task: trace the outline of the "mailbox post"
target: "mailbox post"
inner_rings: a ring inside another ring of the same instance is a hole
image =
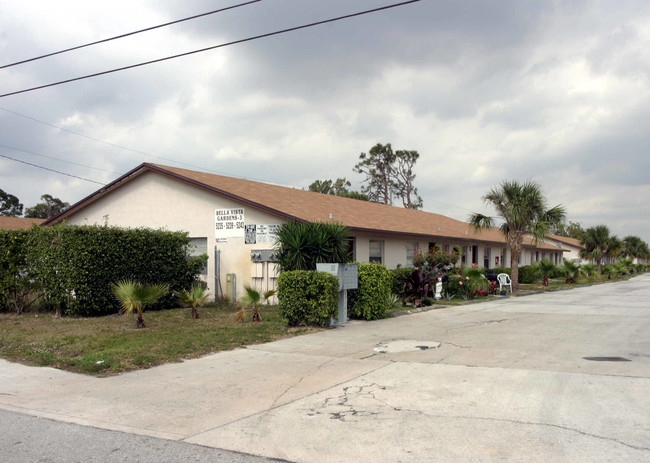
[[[347,323],[348,319],[347,312],[347,289],[358,289],[358,264],[328,263],[317,263],[317,271],[322,271],[333,275],[337,277],[339,281],[338,319],[336,320],[332,319],[331,324],[342,324]]]

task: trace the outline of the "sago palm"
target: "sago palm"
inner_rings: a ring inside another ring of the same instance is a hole
[[[511,251],[511,275],[513,291],[518,292],[519,261],[524,237],[529,234],[536,243],[541,242],[554,226],[564,221],[566,214],[564,207],[560,205],[547,209],[547,202],[541,191],[541,187],[536,182],[528,181],[521,183],[514,181],[505,181],[498,187],[493,189],[482,198],[486,204],[493,206],[501,220],[500,230],[506,238]],[[474,213],[469,216],[470,225],[476,230],[481,230],[495,227],[497,219],[478,213]]]
[[[129,314],[135,311],[137,314],[137,320],[136,324],[137,328],[144,328],[143,311],[147,305],[155,303],[169,292],[169,286],[166,284],[144,284],[131,280],[122,280],[112,286],[113,293],[120,303],[123,313]]]

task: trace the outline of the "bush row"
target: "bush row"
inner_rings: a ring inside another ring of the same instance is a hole
[[[339,283],[335,276],[324,272],[296,270],[282,272],[278,279],[278,297],[281,315],[293,326],[304,324],[328,325],[331,319],[337,316],[338,311]],[[382,318],[390,306],[391,280],[391,273],[384,265],[373,263],[363,263],[359,265],[357,290],[348,290],[348,315],[352,318],[370,320]]]
[[[207,259],[207,255],[196,258],[188,258],[190,242],[186,233],[146,229],[126,229],[96,226],[69,226],[62,225],[53,227],[35,227],[27,231],[17,232],[6,232],[9,236],[2,235],[2,242],[10,241],[16,254],[7,264],[3,258],[0,292],[4,299],[3,307],[7,308],[6,294],[11,294],[12,283],[20,280],[27,281],[37,289],[46,308],[70,315],[103,315],[119,312],[119,305],[111,291],[111,285],[119,280],[130,279],[146,284],[167,283],[173,292],[188,288],[196,280]],[[157,304],[158,308],[174,304],[172,293]]]

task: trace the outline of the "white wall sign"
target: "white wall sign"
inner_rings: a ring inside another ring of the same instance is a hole
[[[227,238],[243,238],[245,235],[245,229],[244,222],[245,212],[244,208],[237,208],[233,209],[219,209],[215,211],[215,238],[217,243],[223,243],[227,242]]]
[[[277,232],[281,224],[256,224],[254,225],[246,225],[245,228],[246,232],[245,237],[245,244],[272,245],[275,243]]]

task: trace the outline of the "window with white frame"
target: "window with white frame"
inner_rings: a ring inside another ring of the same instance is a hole
[[[369,240],[369,262],[374,262],[383,263],[383,241],[379,240]]]
[[[406,243],[406,266],[409,267],[413,265],[413,260],[416,255],[417,255],[418,249],[418,243],[416,242],[408,242],[410,243]]]

